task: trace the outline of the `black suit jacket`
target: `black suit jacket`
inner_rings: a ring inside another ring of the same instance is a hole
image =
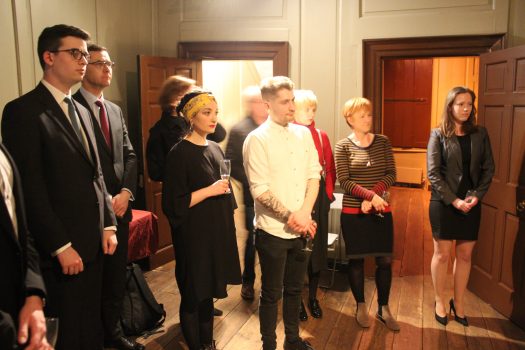
[[[45,296],[44,283],[40,273],[38,254],[33,245],[33,240],[27,229],[24,206],[24,201],[18,172],[12,159],[4,146],[0,143],[0,148],[8,159],[13,171],[13,196],[15,201],[18,232],[18,236],[16,234],[4,200],[0,196],[0,279],[2,286],[0,290],[0,349],[9,348],[13,341],[7,334],[11,331],[16,333],[14,329],[18,322],[18,314],[25,301],[26,296],[35,294]]]
[[[462,156],[461,147],[457,138],[455,135],[448,138],[441,133],[439,129],[433,129],[431,133],[429,140],[427,151],[427,167],[428,177],[432,187],[431,200],[442,200],[446,205],[450,204],[457,198],[456,194],[463,175]],[[477,192],[477,197],[481,200],[488,190],[495,170],[495,166],[488,134],[486,129],[481,126],[477,126],[478,130],[470,134],[471,144],[471,152],[470,175],[474,188]]]
[[[80,91],[78,91],[72,96],[89,111],[93,122],[102,169],[105,181],[106,187],[111,195],[117,195],[125,187],[134,194],[136,193],[137,174],[137,157],[130,141],[121,108],[108,100],[104,100],[104,103],[110,127],[112,146],[112,150],[108,147],[101,130],[99,122],[88,103]],[[131,221],[131,205],[129,205],[126,213],[122,219],[125,223]]]
[[[101,251],[101,239],[103,228],[117,224],[105,186],[99,162],[92,121],[87,110],[79,104],[74,102],[81,123],[86,135],[89,149],[89,156],[79,140],[66,116],[48,89],[41,82],[34,90],[8,103],[4,109],[2,123],[2,134],[4,143],[12,155],[20,172],[26,206],[28,226],[33,236],[43,264],[52,263],[51,254],[70,241],[85,263],[94,260]]]

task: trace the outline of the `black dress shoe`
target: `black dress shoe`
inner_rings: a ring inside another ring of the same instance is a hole
[[[298,340],[292,343],[289,342],[285,340],[284,345],[284,350],[314,350],[314,349],[308,341],[304,340],[303,340],[299,338]]]
[[[244,284],[244,282],[241,289],[241,297],[245,300],[253,300],[254,298],[254,289],[253,284],[249,283]]]
[[[435,317],[436,321],[443,325],[444,326],[446,326],[448,322],[448,315],[443,316],[439,316],[435,309]],[[436,307],[436,303],[435,302],[434,308]]]
[[[219,309],[215,308],[214,308],[213,312],[214,316],[221,316],[223,315],[223,311]]]
[[[450,299],[449,303],[450,307],[450,311],[451,315],[453,311],[454,314],[454,317],[455,321],[461,324],[466,327],[470,326],[469,325],[466,316],[462,317],[461,317],[457,315],[453,299]]]
[[[302,321],[307,321],[308,319],[308,315],[305,308],[304,304],[301,300],[301,306],[299,314],[299,319]]]
[[[109,342],[109,347],[115,348],[119,350],[144,350],[145,346],[141,344],[130,338],[123,336],[120,337]]]
[[[309,303],[308,303],[311,315],[315,318],[322,318],[323,313],[318,300],[316,299],[309,299]]]

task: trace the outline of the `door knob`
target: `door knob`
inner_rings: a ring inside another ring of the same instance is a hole
[[[525,210],[525,200],[522,200],[522,201],[518,203],[516,207],[518,212],[521,212]]]

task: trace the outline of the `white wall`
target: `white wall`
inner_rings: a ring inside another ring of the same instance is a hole
[[[0,74],[2,81],[0,88],[0,109],[10,100],[34,88],[43,75],[36,52],[37,37],[45,27],[61,23],[69,24],[82,28],[91,34],[93,41],[107,47],[113,60],[117,62],[114,72],[113,84],[104,92],[107,98],[119,104],[126,112],[129,105],[138,104],[138,101],[128,101],[128,99],[138,99],[136,54],[154,54],[157,41],[156,0],[1,0],[0,5],[0,43],[4,49],[3,63],[0,67]]]
[[[342,106],[348,98],[362,94],[362,41],[366,39],[502,33],[507,32],[509,25],[509,2],[518,2],[522,0],[305,0],[159,0],[159,55],[175,56],[177,52],[177,42],[185,41],[288,41],[290,45],[290,76],[299,88],[311,89],[315,92],[319,100],[316,124],[328,132],[333,144],[349,132],[341,114]],[[519,20],[515,20],[515,27],[519,27]]]

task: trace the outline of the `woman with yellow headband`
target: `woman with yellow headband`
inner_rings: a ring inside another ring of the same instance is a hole
[[[215,342],[213,338],[213,298],[225,298],[227,284],[241,284],[241,278],[233,214],[236,204],[228,180],[221,180],[220,171],[220,163],[224,156],[218,144],[205,138],[214,131],[217,125],[217,103],[212,94],[204,91],[192,91],[183,97],[177,109],[189,125],[189,132],[184,139],[174,146],[168,155],[163,186],[162,203],[164,212],[170,222],[176,261],[175,275],[181,296],[180,319],[183,334],[190,350],[215,349]]]

